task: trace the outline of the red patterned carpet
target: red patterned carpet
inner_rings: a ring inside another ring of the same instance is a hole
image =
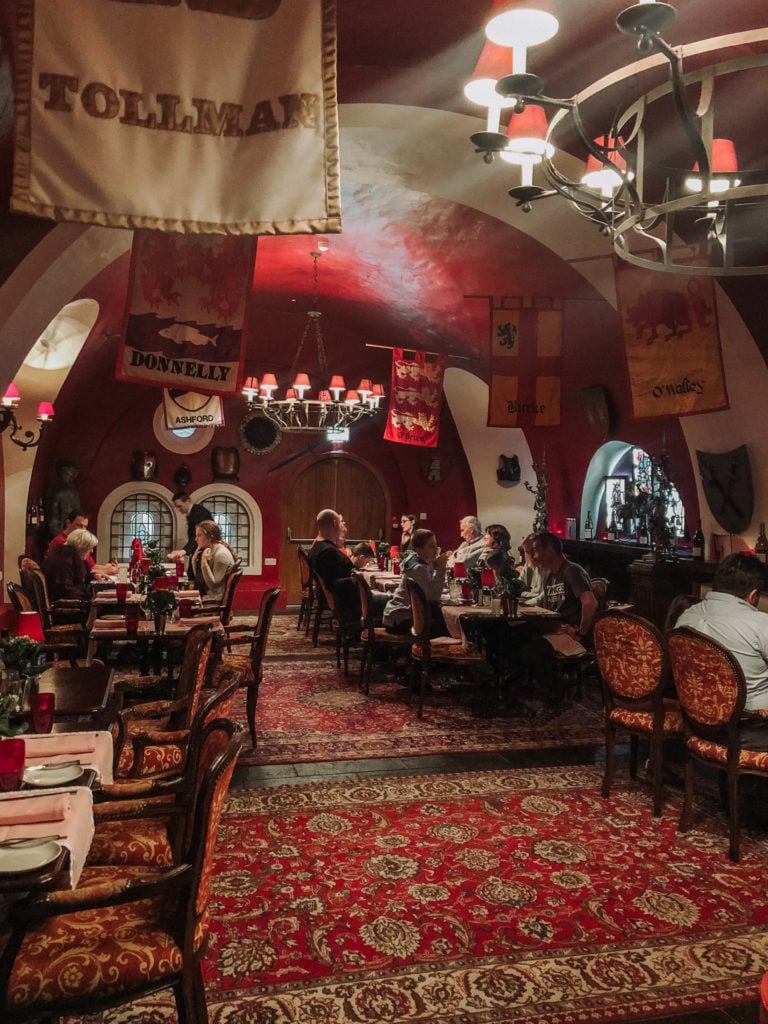
[[[330,783],[231,792],[217,852],[212,912],[214,922],[205,969],[211,1024],[356,1024],[388,1021],[394,1024],[560,1024],[632,1021],[756,999],[758,982],[768,962],[767,843],[746,834],[741,863],[730,864],[723,819],[680,836],[676,830],[679,800],[669,801],[662,819],[652,819],[647,787],[620,787],[609,802],[601,800],[597,768],[536,769]],[[162,995],[108,1018],[150,1024],[173,1018],[172,1002]]]
[[[430,696],[420,721],[407,689],[395,682],[374,682],[367,698],[358,688],[356,667],[349,678],[335,668],[335,660],[319,659],[310,661],[301,659],[288,662],[266,661],[257,708],[258,749],[245,749],[240,764],[272,764],[383,758],[434,754],[576,746],[604,742],[603,712],[596,687],[586,694],[581,702],[568,702],[556,709],[530,696],[520,702],[513,716],[480,718],[472,710],[473,693],[469,687],[445,686]],[[234,714],[245,723],[245,699],[240,696]]]

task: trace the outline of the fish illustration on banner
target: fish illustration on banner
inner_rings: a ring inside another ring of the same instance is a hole
[[[384,436],[385,440],[425,447],[436,447],[438,442],[438,429],[442,402],[445,361],[444,357],[425,352],[395,348],[393,352],[390,406]]]
[[[246,305],[253,274],[256,240],[251,236],[181,235],[136,230],[132,249],[126,326],[118,355],[116,375],[119,379],[164,387],[174,391],[226,395],[236,394],[240,391],[244,353],[243,329]]]

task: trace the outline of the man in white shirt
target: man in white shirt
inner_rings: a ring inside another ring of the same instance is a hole
[[[467,570],[477,565],[486,548],[483,529],[478,518],[474,516],[465,516],[460,521],[459,526],[462,542],[448,559],[447,565],[450,569],[457,563],[462,563]]]
[[[738,553],[727,556],[718,564],[713,581],[713,589],[703,600],[684,611],[677,620],[677,627],[687,626],[712,638],[727,648],[734,656],[744,671],[747,693],[745,711],[768,709],[768,614],[758,610],[759,595],[768,589],[768,567],[752,554]],[[750,749],[768,750],[768,723],[757,722],[741,729],[742,744]]]

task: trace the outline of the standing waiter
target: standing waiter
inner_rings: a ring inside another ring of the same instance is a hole
[[[204,506],[200,504],[193,504],[191,498],[187,492],[182,491],[174,494],[172,499],[175,508],[187,517],[188,540],[184,548],[170,552],[168,556],[170,560],[177,560],[186,556],[188,560],[188,575],[190,579],[194,579],[191,561],[191,557],[197,548],[197,543],[195,535],[196,527],[200,522],[214,519],[213,514]]]

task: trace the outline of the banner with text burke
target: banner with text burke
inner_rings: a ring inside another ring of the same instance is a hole
[[[490,350],[491,374],[487,426],[508,427],[557,426],[560,422],[562,332],[562,311],[557,302],[551,299],[527,299],[512,297],[505,299],[506,306],[492,308]]]
[[[436,447],[438,442],[438,431],[442,400],[445,358],[431,353],[394,348],[393,353],[390,404],[386,427],[383,436],[385,440],[425,447]]]
[[[713,283],[710,278],[681,276],[620,265],[616,269],[616,288],[622,324],[634,416],[638,418],[668,415],[686,415],[728,409]]]
[[[335,0],[128,0],[18,0],[18,60],[13,210],[51,218],[126,228],[143,228],[179,232],[251,234],[332,232],[341,230],[336,74]]]
[[[120,379],[179,390],[226,395],[236,394],[240,391],[244,353],[244,315],[252,279],[257,239],[252,236],[184,235],[136,230],[133,238],[126,324],[118,352],[116,376]]]

